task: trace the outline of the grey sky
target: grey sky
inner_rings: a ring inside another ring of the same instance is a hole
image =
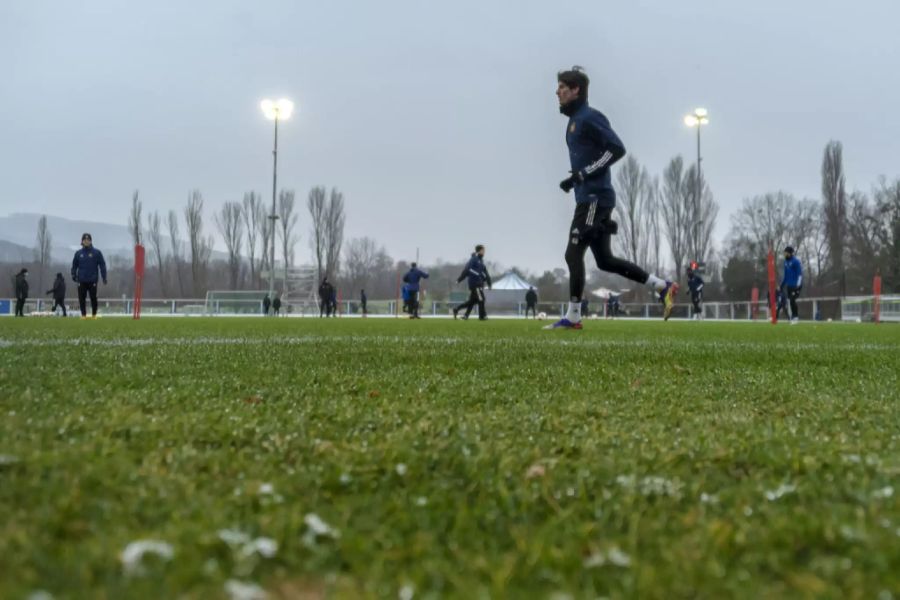
[[[678,152],[693,161],[694,138],[681,116],[698,104],[709,108],[712,122],[703,132],[706,174],[722,207],[718,237],[728,229],[728,216],[743,197],[779,188],[818,199],[821,152],[829,138],[843,141],[849,188],[867,190],[879,175],[900,176],[900,86],[898,82],[900,2],[894,0],[847,2],[821,0],[569,2],[277,2],[193,1],[125,2],[5,0],[0,5],[0,214],[25,211],[125,223],[132,189],[140,188],[147,210],[181,208],[190,188],[201,188],[211,212],[249,189],[271,194],[271,126],[257,107],[262,97],[290,97],[300,109],[281,131],[280,186],[295,188],[303,201],[312,184],[338,185],[347,197],[347,237],[370,235],[386,245],[394,258],[410,258],[420,246],[422,261],[463,259],[476,241],[489,244],[489,258],[535,270],[560,266],[574,201],[556,188],[568,168],[563,136],[565,121],[555,107],[555,71],[573,64],[585,65],[592,79],[591,103],[606,113],[630,152],[655,174]],[[308,220],[304,210],[299,258],[308,258]]]

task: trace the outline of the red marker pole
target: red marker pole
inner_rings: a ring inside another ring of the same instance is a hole
[[[134,267],[135,275],[134,300],[133,309],[133,319],[137,320],[140,319],[141,313],[142,298],[143,282],[145,270],[145,250],[143,246],[139,244],[135,246],[135,263]]]
[[[777,324],[777,313],[778,311],[776,302],[775,285],[776,274],[775,269],[775,261],[773,251],[770,248],[767,259],[768,270],[769,298],[771,324]]]
[[[880,298],[882,291],[882,280],[880,274],[876,274],[873,281],[873,296],[874,294],[873,310],[874,322],[879,325],[880,321]]]
[[[758,308],[759,298],[759,290],[755,285],[751,291],[751,297],[750,316],[751,320],[755,320],[758,318],[758,314],[759,306]]]

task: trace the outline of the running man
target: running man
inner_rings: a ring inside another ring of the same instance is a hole
[[[703,316],[702,300],[703,296],[704,281],[692,266],[687,269],[688,279],[688,285],[691,297],[692,307],[692,320],[702,320]]]
[[[557,74],[558,85],[556,93],[559,101],[560,112],[569,118],[566,135],[571,167],[570,176],[560,183],[560,188],[566,193],[574,190],[576,205],[565,255],[570,277],[570,299],[567,313],[563,318],[545,329],[582,329],[581,303],[585,285],[585,253],[590,247],[599,268],[645,285],[658,294],[659,299],[664,305],[664,317],[669,318],[679,285],[648,273],[638,266],[614,256],[611,249],[611,236],[617,232],[617,225],[611,218],[616,199],[611,180],[610,167],[627,153],[623,144],[612,129],[608,120],[603,114],[588,105],[589,78],[581,68],[577,66]]]
[[[419,303],[420,281],[429,278],[429,274],[423,270],[419,269],[416,262],[412,262],[410,270],[404,275],[403,280],[408,287],[409,297],[409,319],[420,319],[419,312]]]

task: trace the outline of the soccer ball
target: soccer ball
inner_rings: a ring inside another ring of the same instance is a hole
[[[538,320],[545,320],[547,317],[546,313],[544,312],[540,312],[537,316]]]

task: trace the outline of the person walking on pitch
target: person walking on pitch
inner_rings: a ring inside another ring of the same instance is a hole
[[[280,294],[276,294],[272,302],[273,316],[280,317],[280,311],[282,304]]]
[[[15,313],[15,317],[24,317],[24,306],[28,297],[29,291],[29,285],[27,279],[28,268],[23,268],[15,275],[15,294],[16,298]]]
[[[566,136],[571,168],[570,175],[560,183],[560,187],[566,194],[574,190],[576,206],[569,232],[565,257],[570,275],[570,298],[566,316],[545,329],[582,329],[581,303],[585,285],[585,266],[584,259],[587,249],[591,249],[599,268],[645,285],[658,294],[659,301],[664,304],[664,315],[667,319],[671,313],[678,284],[648,273],[638,266],[613,255],[611,248],[611,238],[617,231],[617,224],[610,218],[615,207],[616,197],[611,181],[610,167],[626,154],[625,147],[603,114],[588,105],[589,78],[582,68],[577,66],[557,74],[557,93],[560,112],[568,118]]]
[[[63,317],[67,316],[66,308],[65,304],[66,286],[65,280],[62,273],[57,273],[52,288],[45,293],[53,295],[54,303],[51,312],[55,312],[58,307],[62,309]]]
[[[71,270],[71,276],[78,285],[78,296],[80,312],[83,319],[87,319],[86,306],[86,297],[90,295],[91,309],[92,313],[90,318],[96,318],[98,305],[97,294],[98,280],[102,280],[103,284],[107,285],[107,272],[105,260],[101,252],[92,245],[92,237],[90,233],[84,233],[81,242],[82,248],[75,253]]]
[[[468,319],[473,308],[477,305],[479,314],[479,320],[487,320],[487,315],[485,305],[484,289],[485,283],[490,290],[492,284],[491,279],[483,260],[486,248],[480,244],[475,247],[475,251],[457,279],[457,283],[467,280],[470,293],[468,300],[453,309],[453,318],[457,318],[459,311],[465,309],[463,319]]]

